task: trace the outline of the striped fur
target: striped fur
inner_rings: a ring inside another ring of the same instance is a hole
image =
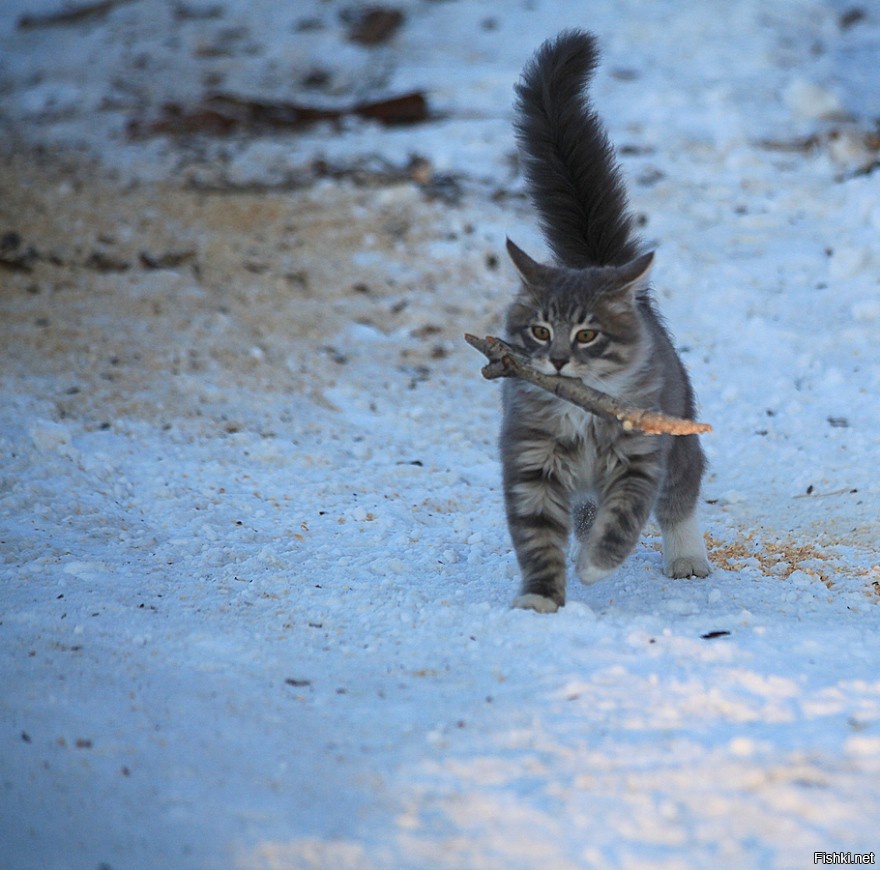
[[[507,314],[507,339],[525,349],[535,367],[547,374],[577,378],[628,403],[693,418],[696,404],[688,377],[651,298],[648,282],[651,255],[639,256],[639,243],[632,235],[625,194],[609,141],[582,91],[596,64],[595,41],[589,34],[569,30],[539,48],[518,86],[518,134],[528,188],[557,262],[539,264],[509,241],[508,250],[521,278],[521,288]],[[663,530],[665,567],[670,576],[705,576],[710,571],[695,511],[705,462],[697,437],[646,436],[589,414],[520,380],[509,380],[503,387],[504,417],[500,441],[508,525],[523,579],[514,605],[549,613],[565,603],[567,545],[573,528],[580,545],[576,566],[579,579],[590,584],[613,572],[632,551],[653,509]]]

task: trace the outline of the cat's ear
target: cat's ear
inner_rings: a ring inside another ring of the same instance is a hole
[[[632,260],[621,266],[605,267],[607,276],[605,288],[601,294],[608,304],[626,310],[632,307],[638,298],[646,289],[654,256],[653,251]]]
[[[654,257],[654,252],[648,252],[617,268],[617,276],[621,289],[626,288],[632,290],[635,295],[644,288],[648,281]]]
[[[534,260],[517,246],[513,241],[507,238],[506,247],[509,255],[521,279],[526,287],[534,289],[546,286],[550,273],[550,268]]]

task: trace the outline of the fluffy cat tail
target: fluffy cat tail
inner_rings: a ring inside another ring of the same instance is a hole
[[[611,143],[585,92],[599,60],[594,35],[578,30],[567,30],[542,45],[525,67],[521,81],[516,85],[517,105],[516,131],[528,189],[550,248],[562,266],[580,267],[624,264],[639,254],[639,242],[634,238],[624,186]]]

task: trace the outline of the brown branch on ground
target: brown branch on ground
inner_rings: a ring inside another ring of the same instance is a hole
[[[166,103],[157,118],[134,117],[127,124],[127,133],[130,139],[142,139],[152,135],[190,135],[197,134],[222,136],[240,133],[256,134],[298,130],[319,122],[340,122],[352,116],[374,121],[385,126],[404,126],[428,121],[432,117],[425,94],[420,91],[413,91],[394,97],[357,103],[343,108],[326,108],[291,102],[267,101],[220,93],[207,96],[196,105],[187,106],[177,103]]]
[[[102,17],[116,8],[132,0],[97,0],[97,2],[89,2],[79,5],[66,5],[55,11],[32,14],[24,14],[18,19],[17,27],[24,30],[59,25],[68,25]]]
[[[612,397],[588,386],[581,381],[573,378],[546,375],[536,370],[526,356],[499,338],[488,336],[484,339],[465,333],[465,340],[489,359],[489,363],[481,371],[486,379],[517,377],[543,389],[595,415],[618,421],[625,430],[638,430],[647,434],[689,435],[709,432],[713,428],[708,424],[669,416],[659,412],[625,406]]]

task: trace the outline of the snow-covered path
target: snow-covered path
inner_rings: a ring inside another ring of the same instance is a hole
[[[0,198],[0,864],[5,868],[257,868],[810,867],[816,851],[880,852],[880,524],[877,325],[880,321],[879,91],[871,86],[880,47],[880,17],[874,8],[795,0],[735,3],[590,3],[398,2],[404,20],[390,41],[367,48],[345,38],[352,19],[334,2],[123,2],[74,24],[20,24],[58,5],[15,0],[0,9],[0,129],[5,143]],[[645,237],[657,248],[656,293],[696,381],[711,467],[701,507],[715,570],[707,580],[671,581],[662,575],[655,527],[617,575],[589,589],[572,584],[568,605],[553,617],[508,609],[518,581],[504,523],[495,442],[499,399],[461,333],[496,331],[514,276],[501,256],[505,234],[538,255],[542,248],[512,160],[511,84],[540,40],[571,25],[594,28],[606,49],[595,97],[619,148]],[[419,89],[436,118],[403,129],[360,122],[254,137],[126,138],[126,124],[211,91],[337,106]]]

